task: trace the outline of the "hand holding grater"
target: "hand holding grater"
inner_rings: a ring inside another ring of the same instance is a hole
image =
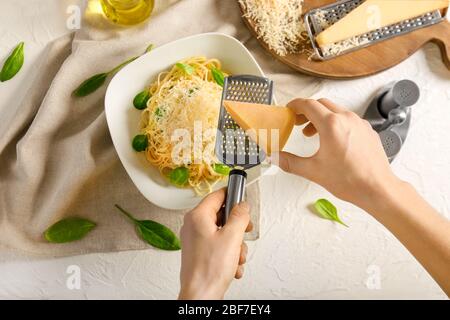
[[[221,226],[225,225],[234,206],[244,200],[246,179],[247,176],[245,170],[258,165],[264,160],[266,156],[263,150],[253,141],[248,136],[236,123],[231,117],[226,110],[223,103],[225,100],[264,104],[270,105],[272,102],[273,82],[267,78],[249,75],[238,75],[225,78],[224,83],[219,117],[215,148],[215,153],[219,161],[233,169],[229,173],[227,192],[224,211],[220,223]]]

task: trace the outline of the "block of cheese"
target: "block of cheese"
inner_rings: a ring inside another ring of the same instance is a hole
[[[383,27],[439,9],[448,8],[450,0],[367,0],[344,17],[317,35],[316,40],[321,47],[354,37],[377,29]]]
[[[249,137],[253,140],[269,155],[273,152],[281,151],[285,145],[290,135],[295,123],[295,114],[289,108],[283,107],[248,103],[233,101],[224,101],[224,105],[227,111],[233,119],[242,129],[248,133]],[[273,141],[272,138],[278,137],[278,141]]]

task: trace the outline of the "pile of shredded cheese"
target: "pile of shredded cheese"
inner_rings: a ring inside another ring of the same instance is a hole
[[[302,10],[303,0],[239,0],[245,11],[244,17],[251,19],[255,24],[257,34],[271,49],[281,56],[293,53],[307,53],[310,61],[314,56],[302,17]],[[370,43],[366,37],[356,36],[351,38],[332,44],[321,47],[323,56],[334,56],[353,48]],[[329,28],[329,24],[325,17],[325,11],[319,10],[313,15],[323,29]]]
[[[239,0],[245,11],[244,17],[250,18],[255,23],[258,36],[262,38],[267,45],[280,56],[284,56],[290,53],[298,53],[303,49],[302,45],[307,39],[305,27],[301,17],[303,0]]]
[[[348,50],[368,44],[370,41],[366,38],[359,36],[354,36],[354,37],[347,39],[341,41],[333,44],[329,44],[321,47],[322,52],[324,56],[336,56]]]

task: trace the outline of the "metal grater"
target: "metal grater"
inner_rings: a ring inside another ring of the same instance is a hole
[[[385,40],[414,31],[415,30],[433,25],[445,19],[442,15],[440,10],[436,10],[414,18],[405,20],[398,23],[369,32],[356,37],[350,41],[346,40],[336,43],[336,45],[341,45],[344,49],[335,52],[331,51],[329,52],[321,49],[315,40],[316,36],[322,31],[331,25],[335,23],[361,4],[365,0],[344,0],[312,10],[304,15],[305,25],[315,53],[314,58],[321,60],[327,60],[344,54],[349,53]]]
[[[225,224],[232,209],[235,205],[244,200],[246,177],[245,170],[258,165],[265,159],[266,155],[262,149],[253,141],[248,136],[237,124],[228,113],[225,108],[223,102],[225,100],[264,104],[272,104],[273,82],[267,78],[249,75],[238,75],[225,78],[224,82],[215,148],[215,153],[219,161],[233,169],[230,171],[224,212],[221,221],[221,225]]]

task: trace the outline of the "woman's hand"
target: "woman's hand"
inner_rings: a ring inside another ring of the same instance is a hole
[[[234,278],[238,279],[243,276],[244,269],[243,265],[246,261],[247,247],[243,240],[245,232],[249,232],[252,227],[250,220],[248,203],[241,203],[233,208],[226,225],[220,229],[217,225],[218,217],[225,198],[225,190],[221,189],[205,197],[201,203],[190,212],[185,215],[184,224],[181,230],[182,253],[181,274],[181,287],[179,299],[223,299],[225,293]]]
[[[297,116],[296,121],[297,125],[309,122],[303,130],[304,135],[312,136],[318,133],[320,137],[320,150],[311,157],[302,157],[286,152],[279,152],[279,166],[285,171],[302,176],[321,185],[336,196],[342,199],[353,203],[361,207],[372,200],[371,196],[375,193],[383,192],[389,185],[401,183],[392,172],[378,135],[367,122],[354,113],[326,99],[313,100],[309,99],[297,99],[290,102],[287,107],[291,108]]]
[[[365,120],[326,99],[312,100],[296,99],[287,105],[297,114],[297,124],[309,123],[302,131],[307,137],[319,133],[320,139],[320,147],[318,152],[310,158],[301,157],[285,152],[279,153],[279,163],[282,170],[303,176],[321,185],[339,198],[351,202],[365,210],[390,230],[428,271],[450,297],[450,222],[430,206],[409,184],[398,179],[392,172],[378,135]]]

